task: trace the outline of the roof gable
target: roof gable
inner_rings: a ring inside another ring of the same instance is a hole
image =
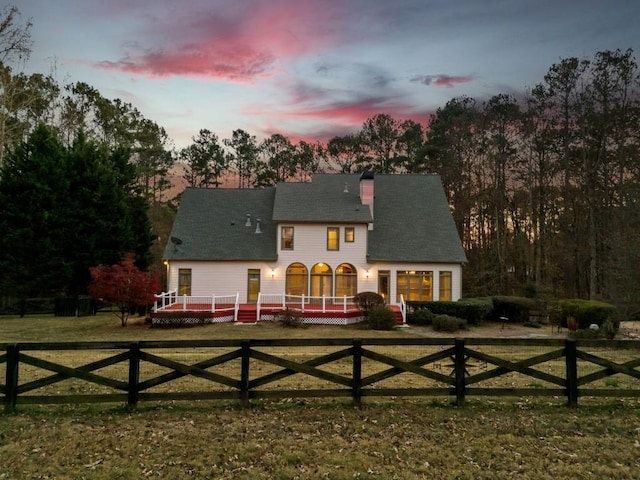
[[[374,229],[369,232],[368,255],[369,261],[459,263],[467,261],[439,176],[435,175],[382,175],[376,174],[374,181]]]

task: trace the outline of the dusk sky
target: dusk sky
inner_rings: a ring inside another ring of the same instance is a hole
[[[165,128],[177,147],[184,147],[201,128],[209,129],[222,138],[230,137],[233,130],[242,128],[261,139],[277,131],[294,140],[324,140],[358,130],[365,119],[381,112],[426,123],[430,114],[456,96],[467,95],[481,101],[499,93],[520,94],[541,81],[551,65],[571,56],[592,58],[597,51],[633,48],[636,57],[640,56],[640,0],[148,0],[17,0],[23,20],[32,19],[33,52],[26,71],[49,73],[55,63],[57,80],[64,84],[81,81],[97,88],[103,96],[133,103],[143,114]]]

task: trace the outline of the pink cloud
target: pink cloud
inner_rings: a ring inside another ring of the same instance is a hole
[[[311,52],[317,52],[339,43],[338,36],[339,29],[335,23],[341,4],[335,0],[324,2],[274,0],[269,2],[255,0],[250,2],[224,3],[214,11],[188,10],[188,6],[176,17],[148,23],[147,31],[141,32],[142,40],[137,40],[121,60],[99,62],[98,67],[151,76],[193,76],[208,77],[237,82],[245,82],[257,77],[270,75],[279,59],[293,58]],[[155,47],[144,47],[145,43]]]
[[[239,48],[228,52],[212,51],[184,50],[179,52],[163,51],[149,52],[139,58],[130,58],[116,62],[102,62],[98,65],[103,68],[156,77],[181,76],[202,76],[226,79],[232,81],[243,81],[265,75],[274,59],[269,53],[247,49],[243,50]]]
[[[436,75],[419,75],[414,77],[409,81],[414,82],[421,83],[428,86],[432,85],[445,87],[450,88],[457,84],[466,83],[473,81],[475,79],[472,77],[458,76],[454,76],[443,74]]]

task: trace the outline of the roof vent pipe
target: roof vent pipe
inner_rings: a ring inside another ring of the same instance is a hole
[[[261,226],[261,221],[260,219],[256,219],[256,228],[255,233],[258,234],[262,233]]]
[[[344,184],[344,188],[343,193],[349,193],[348,187],[348,183],[346,181]]]
[[[251,227],[252,225],[251,220],[251,216],[250,214],[246,214],[246,221],[245,226],[247,227]]]

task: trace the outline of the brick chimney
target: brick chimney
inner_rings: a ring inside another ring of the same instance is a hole
[[[367,170],[361,174],[359,185],[360,195],[360,199],[363,205],[369,206],[370,212],[373,219],[373,213],[374,203],[374,170]]]

